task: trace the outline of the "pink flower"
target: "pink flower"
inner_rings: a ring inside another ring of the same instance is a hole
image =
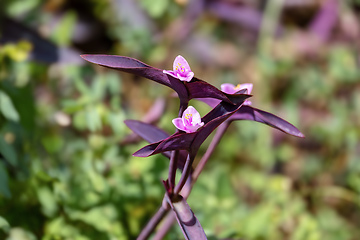
[[[239,84],[236,86],[232,84],[228,83],[226,83],[221,85],[221,90],[226,93],[230,94],[234,94],[239,91],[243,89],[247,89],[246,95],[247,94],[251,94],[252,88],[253,88],[253,84],[249,83]],[[242,104],[245,105],[251,105],[251,101],[249,100],[244,100],[246,101]]]
[[[183,112],[182,118],[176,118],[172,120],[172,122],[175,126],[178,129],[186,132],[187,133],[191,133],[197,131],[197,129],[203,126],[205,122],[201,122],[201,118],[200,115],[194,107],[190,106]]]
[[[173,65],[173,71],[165,70],[163,70],[163,73],[168,74],[174,77],[175,78],[177,78],[182,81],[189,82],[193,78],[194,74],[191,70],[189,65],[187,61],[180,55],[178,55],[175,59]]]

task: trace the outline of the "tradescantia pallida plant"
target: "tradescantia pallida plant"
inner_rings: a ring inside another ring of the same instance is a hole
[[[83,59],[95,64],[144,77],[171,88],[177,93],[180,101],[178,116],[171,121],[177,129],[174,134],[170,135],[157,127],[147,123],[135,120],[126,120],[125,124],[135,133],[150,143],[137,151],[133,155],[139,157],[146,157],[161,153],[170,158],[168,178],[163,183],[165,190],[163,202],[158,211],[144,228],[137,239],[147,239],[163,218],[168,214],[167,221],[158,231],[154,239],[160,239],[168,230],[172,224],[174,219],[176,219],[186,239],[207,239],[204,231],[186,201],[192,187],[210,156],[231,122],[237,120],[249,120],[263,123],[293,136],[300,137],[305,137],[296,127],[284,120],[272,114],[253,107],[249,98],[253,85],[249,83],[236,85],[226,83],[221,86],[221,90],[194,76],[188,63],[181,55],[177,56],[173,64],[173,70],[163,70],[155,68],[132,58],[122,56],[104,55],[81,55]],[[216,132],[207,150],[195,169],[191,166],[201,145],[215,129]],[[212,109],[205,116],[201,117],[197,110],[188,104],[191,99],[196,99],[207,103]],[[178,183],[175,180],[177,167],[183,172]]]

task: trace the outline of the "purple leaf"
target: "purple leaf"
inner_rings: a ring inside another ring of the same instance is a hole
[[[125,120],[124,123],[135,133],[141,137],[145,140],[151,143],[157,142],[167,138],[169,137],[169,134],[162,130],[150,124],[135,120]]]
[[[304,136],[297,128],[288,122],[273,114],[254,108],[250,106],[242,106],[236,113],[231,116],[229,120],[248,120],[255,121],[266,124],[279,130],[294,136],[303,138]]]
[[[185,85],[188,90],[190,99],[197,98],[213,98],[224,101],[230,103],[236,104],[243,101],[243,100],[245,96],[242,94],[228,94],[223,92],[217,88],[210,84],[206,82],[195,77],[194,77],[192,81],[186,84]],[[246,94],[246,98],[250,97]]]
[[[134,74],[138,76],[144,77],[169,87],[176,91],[181,99],[188,99],[188,94],[184,84],[180,81],[164,73],[163,74],[163,70],[155,68],[144,63],[136,59],[128,57],[112,55],[90,54],[81,55],[82,58],[92,63],[109,68],[114,69],[125,72]]]
[[[132,155],[140,157],[145,157],[159,153],[174,150],[187,150],[191,155],[195,155],[200,146],[211,133],[218,126],[227,119],[239,109],[246,98],[250,97],[244,93],[242,102],[236,105],[230,104],[223,101],[201,119],[206,124],[196,132],[190,133],[176,133],[168,138],[158,142],[146,146],[142,148]]]
[[[193,133],[176,133],[172,135],[168,138],[164,140],[148,145],[142,148],[133,154],[133,156],[140,157],[147,157],[156,154],[168,151],[177,150],[185,150],[189,151],[191,143],[197,133],[197,132]]]
[[[164,85],[171,87],[170,81],[166,74],[163,73],[162,70],[152,67],[140,61],[133,58],[121,56],[112,55],[92,54],[81,55],[82,58],[92,63],[109,68],[119,70],[125,72],[132,73],[139,76],[147,78]]]
[[[82,58],[92,63],[109,68],[137,75],[154,81],[169,87],[177,92],[182,103],[186,103],[193,98],[215,98],[230,103],[236,104],[242,101],[244,96],[239,96],[239,94],[227,94],[207,83],[194,77],[192,81],[185,83],[167,74],[163,73],[163,70],[155,68],[133,58],[121,56],[111,55],[86,54],[81,56]]]
[[[133,132],[141,137],[150,143],[152,143],[160,141],[169,137],[169,134],[162,130],[157,127],[150,124],[135,120],[125,120],[124,122]],[[187,156],[187,155],[186,151],[180,151],[179,153],[179,157],[177,163],[177,168],[181,170],[183,170]],[[170,153],[168,152],[163,152],[163,153],[166,157],[170,158]]]

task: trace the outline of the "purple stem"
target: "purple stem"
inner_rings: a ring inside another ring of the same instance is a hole
[[[218,127],[214,136],[208,148],[194,171],[192,175],[193,179],[191,183],[191,188],[194,184],[199,176],[208,160],[227,129],[230,123],[226,121]],[[155,214],[142,231],[137,239],[140,240],[147,239],[168,211],[161,206],[157,213]],[[163,238],[172,226],[176,219],[173,212],[167,214],[165,223],[161,227],[157,232],[153,239],[155,240],[159,240]],[[189,156],[188,156],[184,169],[183,174],[180,180],[178,185],[176,185],[175,193],[178,194],[183,187],[188,177],[189,176],[185,177],[184,174],[187,168],[190,170],[191,169]],[[190,188],[184,195],[185,200],[189,195],[191,190]]]
[[[175,212],[173,204],[171,200],[168,191],[167,193],[167,189],[164,197],[164,200],[165,198],[167,202],[168,202],[170,206],[173,211],[174,215],[177,213]],[[177,216],[176,219],[177,220],[180,227],[186,240],[190,240],[187,235],[183,225],[181,223],[179,218]],[[165,187],[166,189],[166,186]]]
[[[152,240],[161,240],[165,237],[167,233],[173,225],[175,223],[176,219],[174,212],[170,211],[171,212],[168,212],[164,220],[163,221],[163,225],[162,223],[161,227],[156,233]]]
[[[154,216],[153,216],[147,224],[143,229],[140,234],[137,238],[137,240],[143,240],[147,239],[150,235],[155,229],[156,227],[163,218],[168,211],[168,210],[161,206]]]
[[[140,234],[137,239],[140,240],[147,239],[153,231],[154,231],[156,227],[163,218],[168,211],[168,209],[165,209],[162,205],[157,212],[150,220],[147,224],[142,230]],[[175,185],[176,172],[177,168],[177,162],[179,154],[179,151],[172,151],[170,161],[169,170],[169,174],[168,176],[170,188],[173,190]],[[180,118],[188,105],[188,101],[184,102],[180,102],[179,115]]]
[[[170,160],[169,169],[168,180],[169,178],[169,185],[171,193],[173,193],[173,192],[175,185],[176,174],[178,158],[179,156],[179,151],[172,151]],[[182,102],[184,101],[180,101],[180,105],[179,110],[178,117],[182,117],[182,115],[185,110],[188,106],[188,101]]]
[[[196,167],[192,175],[192,179],[191,186],[193,186],[203,169],[208,160],[214,151],[216,146],[217,146],[227,129],[230,124],[230,122],[229,121],[225,121],[224,123],[219,126],[210,144],[205,153]]]
[[[191,186],[189,190],[184,193],[183,193],[185,200],[188,197],[192,189],[192,188],[203,169],[208,160],[214,151],[216,146],[217,146],[230,124],[230,121],[226,121],[218,127],[214,136],[208,148],[195,169],[192,175],[192,177]],[[166,217],[164,224],[161,225],[161,227],[156,233],[153,239],[154,240],[160,240],[164,238],[164,237],[170,229],[175,222],[176,218],[172,212],[169,212]]]
[[[169,169],[168,180],[169,178],[169,185],[171,193],[173,192],[175,186],[175,182],[178,158],[179,154],[179,151],[172,151],[170,160]]]
[[[182,173],[181,177],[178,184],[176,186],[174,192],[175,195],[178,195],[185,184],[187,180],[190,175],[192,165],[194,158],[195,157],[191,157],[190,154],[189,154],[186,160],[183,172]]]

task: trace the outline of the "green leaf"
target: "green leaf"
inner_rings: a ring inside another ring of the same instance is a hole
[[[10,199],[11,195],[8,184],[8,177],[7,172],[3,163],[0,162],[0,194]],[[0,219],[0,228],[1,226],[1,217]]]
[[[15,150],[13,146],[14,145],[12,145],[5,141],[4,137],[1,134],[0,137],[0,152],[3,156],[5,160],[13,166],[16,166],[17,164],[17,155]]]
[[[141,3],[150,16],[156,18],[161,17],[165,12],[168,6],[169,2],[168,0],[142,0]]]
[[[7,240],[36,240],[36,239],[35,235],[31,232],[22,228],[18,227],[11,229],[8,237]]]
[[[54,194],[50,189],[46,187],[42,187],[37,189],[37,193],[39,201],[41,204],[43,214],[49,217],[54,216],[55,213],[57,212],[58,208]]]
[[[25,1],[19,0],[15,0],[11,1],[11,4],[6,4],[8,5],[6,11],[9,15],[14,16],[22,16],[32,11],[39,5],[40,1],[38,0],[29,0]]]
[[[125,118],[124,114],[121,112],[112,112],[108,114],[108,120],[109,124],[114,132],[117,136],[121,136],[124,134],[125,130],[125,124],[119,124],[124,122]]]
[[[0,216],[0,230],[2,230],[7,233],[8,231],[9,233],[10,227],[10,226],[8,222],[7,223],[6,219]]]
[[[10,98],[5,92],[1,91],[0,92],[0,110],[6,119],[11,120],[17,122],[19,121],[19,115],[12,102]]]
[[[102,125],[101,123],[101,119],[99,114],[96,108],[88,108],[86,112],[86,118],[87,126],[90,131],[95,131],[100,129]]]
[[[45,136],[41,139],[44,147],[50,153],[55,153],[60,151],[64,145],[64,139],[59,136],[60,135],[53,134],[51,135]]]
[[[74,28],[77,18],[76,13],[73,11],[68,11],[63,17],[60,22],[57,26],[54,34],[52,39],[58,44],[61,46],[68,46],[71,42],[71,37],[73,36]]]

